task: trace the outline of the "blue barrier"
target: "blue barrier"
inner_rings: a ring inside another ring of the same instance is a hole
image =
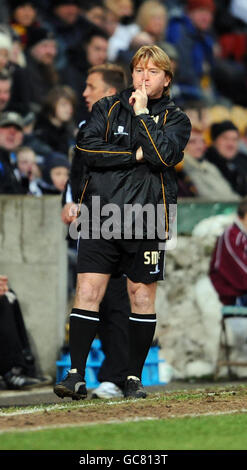
[[[165,385],[167,383],[160,379],[159,368],[159,364],[165,363],[165,360],[159,358],[159,347],[153,345],[150,349],[145,362],[142,375],[142,382],[144,386],[155,385]],[[90,352],[87,360],[86,367],[85,378],[88,389],[97,387],[99,383],[97,378],[100,367],[104,359],[104,354],[101,348],[101,343],[99,339],[95,339],[92,344]],[[69,353],[61,354],[61,359],[56,362],[56,381],[57,383],[64,379],[66,375],[67,371],[71,366],[71,362]]]

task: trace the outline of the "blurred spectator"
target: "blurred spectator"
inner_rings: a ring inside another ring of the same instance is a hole
[[[209,275],[221,302],[225,305],[238,305],[247,306],[247,198],[245,197],[238,205],[236,221],[231,226],[227,228],[217,240],[210,264]]]
[[[82,2],[82,10],[86,19],[98,27],[103,29],[105,26],[106,9],[102,0],[90,0],[90,2],[86,1]]]
[[[22,146],[17,150],[16,155],[17,160],[16,163],[16,167],[14,170],[15,175],[17,179],[23,187],[23,191],[27,194],[31,194],[37,196],[41,196],[42,193],[37,183],[41,176],[41,172],[36,162],[36,155],[34,151],[29,147]]]
[[[47,144],[45,140],[39,138],[35,133],[34,129],[36,121],[36,113],[30,112],[25,115],[23,119],[24,123],[24,132],[23,145],[31,147],[36,154],[36,158],[38,165],[43,165],[47,158],[51,158],[52,151],[51,147]]]
[[[139,32],[139,26],[135,23],[133,0],[106,0],[105,4],[107,8],[105,28],[110,38],[109,42],[107,58],[109,61],[114,62],[117,58],[119,51],[127,50],[133,37]]]
[[[81,14],[81,10],[80,8],[81,4],[80,0],[53,0],[51,3],[51,11],[45,24],[52,30],[58,43],[58,55],[56,61],[56,66],[58,70],[67,66],[67,53],[75,48],[74,47],[82,43],[86,38],[92,27],[92,23],[85,17]]]
[[[168,18],[167,14],[167,10],[165,6],[160,1],[156,0],[148,0],[143,2],[139,9],[137,13],[136,22],[139,26],[141,31],[145,32],[151,36],[153,43],[157,44],[165,39],[164,37],[167,25]],[[142,46],[140,44],[138,47]]]
[[[41,112],[37,117],[37,120],[35,126],[35,134],[42,142],[42,140],[53,150],[68,155],[69,149],[74,143],[75,129],[73,121],[76,105],[76,96],[74,92],[70,87],[61,85],[53,88],[49,91],[45,98]]]
[[[214,82],[220,95],[225,97],[235,103],[243,106],[247,106],[247,83],[246,78],[247,68],[246,61],[247,39],[247,28],[245,12],[246,12],[246,2],[239,0],[234,1],[230,0],[217,0],[217,7],[214,25],[215,30],[218,37],[218,41],[220,48],[220,53],[215,64],[213,75]]]
[[[186,9],[186,13],[170,19],[167,30],[166,40],[176,46],[179,57],[178,62],[177,81],[179,85],[184,87],[184,92],[185,100],[195,98],[200,99],[204,97],[211,101],[214,99],[214,87],[212,81],[212,69],[214,65],[214,51],[215,41],[210,31],[213,23],[215,7],[214,0],[187,0]]]
[[[51,88],[59,83],[59,75],[55,68],[55,63],[57,52],[57,46],[55,38],[52,32],[51,32],[45,28],[37,28],[34,29],[27,45],[27,75],[30,97],[30,105],[35,112],[39,111],[49,90]]]
[[[10,100],[11,94],[12,79],[11,76],[8,71],[4,70],[0,72],[0,112],[3,112],[7,107]]]
[[[6,30],[0,29],[0,73],[4,73],[9,72],[12,79],[11,94],[11,99],[9,103],[12,110],[27,110],[29,101],[29,95],[27,83],[27,77],[25,69],[14,63],[10,60],[13,44],[12,39],[10,35]]]
[[[82,92],[85,87],[88,69],[93,66],[104,64],[107,58],[108,36],[105,32],[95,27],[88,36],[84,43],[79,45],[69,56],[69,67],[66,67],[61,73],[64,83],[71,87],[75,91],[77,99],[76,118],[77,123],[83,119],[88,117],[88,113],[86,108],[84,99],[82,97]]]
[[[62,193],[65,189],[69,177],[70,163],[66,157],[67,156],[57,152],[54,152],[49,160],[47,160],[42,172],[42,179],[38,182],[39,187],[43,194],[57,195]]]
[[[21,194],[25,193],[21,184],[17,180],[14,171],[13,166],[16,161],[16,157],[15,152],[22,143],[23,141],[23,131],[24,123],[21,116],[14,112],[6,112],[1,114],[0,121],[0,194]]]
[[[222,200],[229,201],[239,200],[239,196],[232,189],[229,183],[222,175],[216,166],[205,160],[204,155],[206,147],[205,141],[202,129],[196,127],[192,127],[191,135],[188,143],[185,149],[183,165],[183,171],[192,183],[195,189],[194,195],[198,197],[202,197],[208,200],[215,200],[213,201]]]
[[[25,325],[20,305],[15,293],[8,287],[8,277],[4,275],[0,275],[0,362],[0,374],[3,378],[4,384],[4,388],[17,390],[28,389],[34,387],[38,387],[52,383],[51,377],[40,377],[38,376],[34,357],[31,350]]]
[[[229,183],[234,191],[244,197],[247,193],[247,157],[238,150],[240,138],[238,129],[231,121],[227,120],[219,123],[216,123],[211,126],[211,133],[212,145],[207,150],[205,154],[206,159],[217,167],[223,176]]]
[[[22,47],[24,50],[29,40],[30,35],[35,27],[39,27],[40,25],[37,15],[36,2],[33,0],[9,0],[10,18],[10,25],[14,32],[19,36]]]

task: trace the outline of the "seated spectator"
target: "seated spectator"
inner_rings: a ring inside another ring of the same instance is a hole
[[[86,1],[82,2],[82,10],[85,18],[90,22],[102,29],[105,27],[105,23],[106,9],[104,4],[102,0],[90,0],[90,2]]]
[[[43,169],[42,174],[42,178],[39,182],[38,185],[43,194],[47,194],[54,195],[62,194],[65,189],[69,176],[70,164],[68,160],[65,155],[55,152],[54,152],[51,157],[46,163]]]
[[[245,154],[239,152],[238,148],[240,140],[239,131],[237,127],[231,121],[227,120],[220,123],[216,123],[211,126],[211,133],[212,145],[207,150],[205,154],[205,158],[219,169],[222,175],[229,183],[234,191],[241,196],[245,196],[247,193],[247,159]]]
[[[105,32],[95,27],[88,35],[86,40],[76,48],[74,50],[69,56],[69,67],[60,72],[63,78],[63,83],[71,87],[75,91],[77,99],[76,118],[77,123],[86,118],[88,118],[88,113],[85,104],[85,102],[82,97],[82,93],[85,87],[88,69],[93,66],[105,64],[107,58],[108,36]]]
[[[11,76],[8,71],[4,69],[4,70],[0,72],[0,112],[1,112],[5,111],[10,101],[11,95],[12,80]]]
[[[36,160],[39,165],[43,165],[46,159],[51,157],[52,150],[50,146],[46,142],[45,140],[41,139],[36,135],[34,130],[36,122],[36,114],[31,111],[29,113],[25,114],[23,118],[24,124],[24,132],[23,145],[31,147],[36,154]]]
[[[17,179],[21,184],[26,194],[30,194],[41,197],[42,193],[37,183],[41,176],[41,172],[36,160],[36,155],[34,151],[29,147],[22,146],[17,150],[16,155],[17,159],[16,163],[16,167],[14,170]]]
[[[20,390],[43,386],[52,383],[51,377],[39,377],[36,370],[35,359],[31,350],[25,325],[19,303],[15,293],[8,287],[8,276],[0,275],[0,362],[0,374],[3,378],[4,384],[6,389]]]
[[[13,44],[12,38],[6,29],[5,31],[0,30],[0,73],[2,74],[9,73],[9,77],[11,78],[11,95],[8,101],[8,103],[12,110],[20,111],[21,110],[27,110],[29,103],[29,93],[27,84],[27,80],[26,69],[21,67],[10,60]]]
[[[186,10],[184,14],[171,18],[168,24],[166,40],[176,46],[179,58],[178,62],[177,81],[179,85],[185,87],[184,93],[189,95],[189,99],[199,99],[204,98],[210,101],[214,101],[214,87],[212,81],[212,72],[214,64],[214,39],[210,32],[210,29],[213,23],[215,7],[214,0],[188,0],[186,6]]]
[[[200,128],[192,127],[191,135],[184,152],[183,171],[187,178],[189,178],[194,187],[194,195],[198,197],[202,197],[207,199],[216,201],[219,200],[239,200],[239,195],[233,191],[229,183],[222,175],[216,166],[205,160],[204,155],[206,147],[203,132]],[[177,177],[181,180],[180,172]]]
[[[58,44],[58,54],[56,60],[56,68],[59,70],[67,66],[67,55],[69,51],[73,50],[74,46],[83,42],[87,37],[92,27],[92,23],[86,17],[81,14],[81,10],[80,8],[81,4],[80,0],[53,0],[51,3],[50,13],[45,24],[53,32]]]
[[[60,81],[59,75],[55,67],[55,62],[57,54],[57,45],[53,33],[45,28],[35,28],[33,31],[26,48],[27,54],[27,68],[26,66],[29,91],[30,103],[31,109],[36,112],[40,111],[42,105],[46,96],[50,89],[59,83]]]
[[[14,165],[16,161],[16,151],[23,141],[23,133],[24,123],[22,117],[18,114],[14,112],[6,112],[1,114],[0,119],[0,194],[21,194],[25,193],[22,186],[18,181],[14,173]]]
[[[109,41],[107,58],[109,62],[114,62],[117,58],[119,51],[127,50],[133,38],[139,31],[139,26],[135,22],[133,15],[134,15],[134,6],[132,0],[106,0],[105,3],[107,9],[106,13],[106,17],[105,28],[109,36]]]
[[[19,37],[21,42],[22,48],[24,50],[29,40],[30,34],[35,27],[39,27],[40,23],[37,16],[36,2],[33,0],[9,0],[10,12],[10,25],[13,30]]]
[[[223,232],[223,233],[217,240],[210,264],[209,275],[223,305],[247,305],[247,199],[245,196],[238,205],[237,216],[235,222]]]
[[[68,155],[70,147],[76,142],[74,141],[75,135],[75,126],[73,123],[73,118],[75,113],[76,103],[76,96],[73,90],[67,86],[58,86],[51,89],[47,94],[41,111],[37,118],[34,131],[36,136],[42,141],[42,140],[54,151]]]

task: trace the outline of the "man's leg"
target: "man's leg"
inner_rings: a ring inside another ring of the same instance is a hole
[[[91,273],[79,273],[77,277],[77,284],[75,302],[70,315],[70,322],[69,345],[71,360],[71,369],[67,378],[54,388],[55,393],[62,398],[65,396],[69,396],[75,399],[86,398],[85,377],[85,373],[86,361],[93,341],[97,331],[99,320],[99,305],[103,298],[110,276],[109,274]]]
[[[103,300],[100,306],[100,320],[98,333],[100,338],[105,358],[98,374],[98,379],[101,383],[99,387],[94,390],[93,396],[103,398],[115,396],[122,396],[122,391],[127,377],[129,352],[128,348],[129,328],[130,305],[127,290],[127,277],[123,277],[116,279],[111,279],[109,283]]]
[[[129,363],[128,378],[132,377],[135,383],[131,385],[131,379],[130,382],[130,390],[126,389],[126,396],[133,396],[132,385],[137,386],[137,389],[134,395],[145,398],[146,394],[136,379],[141,380],[142,371],[148,352],[153,340],[156,324],[155,303],[155,299],[157,284],[156,282],[150,284],[136,283],[133,282],[128,279],[128,289],[131,306],[131,313],[129,321]]]

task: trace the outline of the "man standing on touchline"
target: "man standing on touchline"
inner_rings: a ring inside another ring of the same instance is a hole
[[[191,126],[189,119],[169,98],[169,89],[172,77],[171,62],[163,50],[156,46],[143,46],[136,53],[131,62],[133,88],[125,90],[117,96],[104,98],[94,105],[89,123],[78,133],[77,150],[89,168],[89,177],[85,185],[85,200],[92,221],[93,196],[99,196],[102,207],[109,203],[117,205],[123,215],[125,206],[139,203],[143,207],[147,204],[153,205],[164,204],[164,232],[169,233],[169,205],[177,202],[177,188],[174,166],[182,160],[184,148],[189,138]],[[125,397],[146,397],[141,382],[141,373],[148,351],[153,339],[156,324],[155,301],[157,281],[164,279],[164,250],[159,249],[160,237],[156,234],[155,239],[147,238],[148,226],[143,222],[143,239],[124,239],[125,219],[121,217],[121,229],[115,233],[111,239],[104,238],[102,230],[96,234],[91,232],[89,238],[80,238],[78,253],[78,271],[75,303],[70,316],[70,339],[71,369],[65,379],[55,386],[54,392],[61,397],[85,398],[87,394],[84,378],[86,360],[97,329],[99,318],[99,306],[111,276],[123,271],[127,276],[127,284],[131,307],[129,338],[130,344],[129,367],[125,388]],[[148,258],[146,252],[158,254]],[[104,220],[102,215],[100,222],[102,227]]]

